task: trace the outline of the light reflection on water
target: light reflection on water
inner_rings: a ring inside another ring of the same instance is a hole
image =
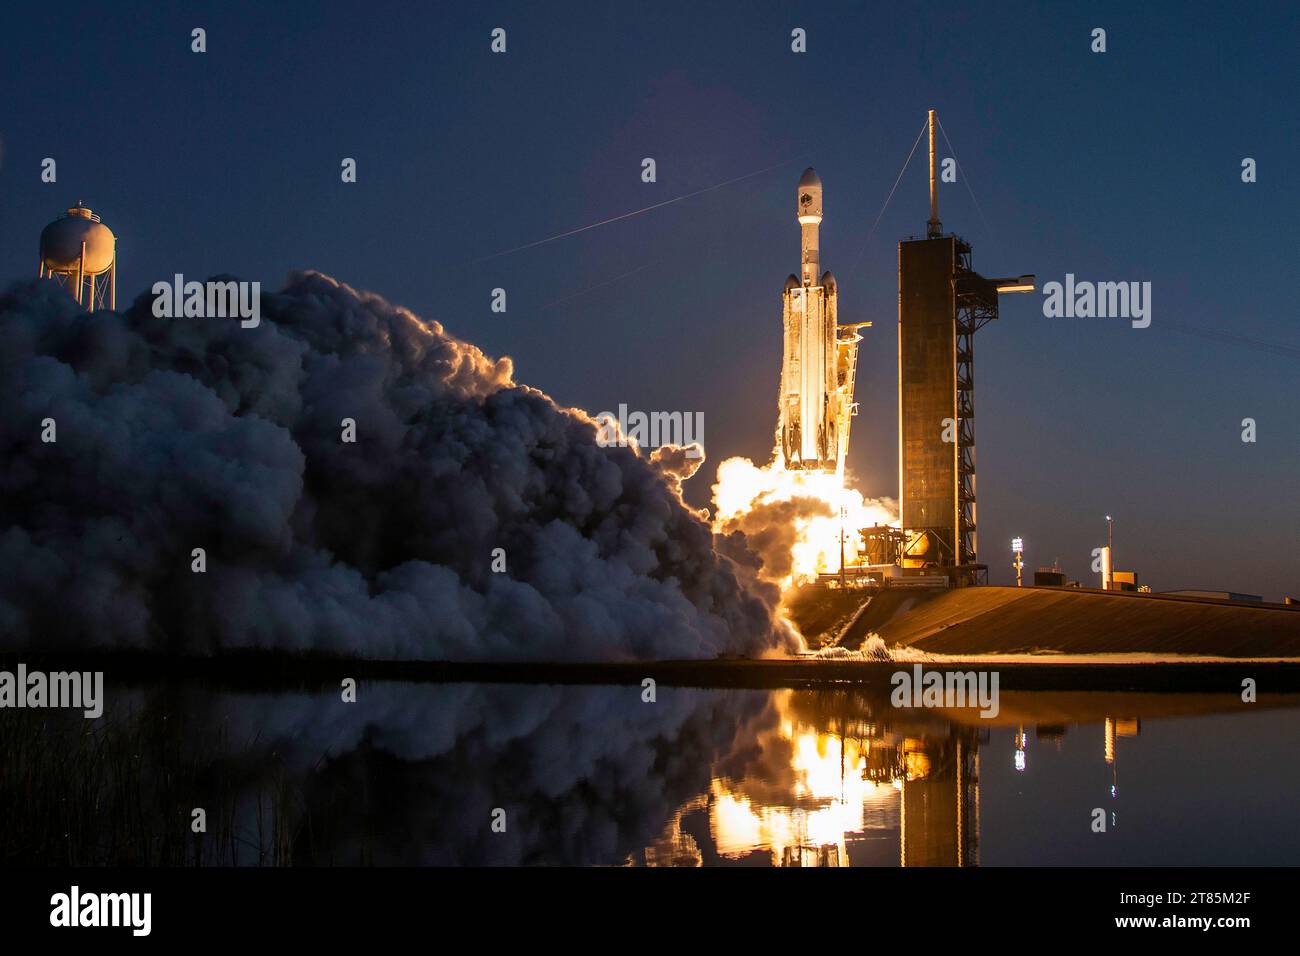
[[[741,775],[713,777],[708,794],[679,809],[659,840],[631,863],[696,865],[734,862],[786,866],[978,865],[978,728],[965,727],[924,711],[896,710],[878,700],[852,691],[783,691],[772,692],[770,699],[778,718],[753,741],[758,753]],[[703,813],[708,819],[706,839],[688,820]]]
[[[1300,804],[1300,713],[1292,696],[1245,706],[1233,695],[1003,692],[999,717],[983,721],[976,712],[892,708],[886,689],[722,690],[659,688],[657,702],[643,703],[640,687],[363,683],[357,704],[342,704],[336,692],[252,694],[171,687],[135,691],[126,720],[185,727],[186,753],[201,753],[222,793],[232,792],[238,863],[269,862],[257,840],[275,840],[275,862],[311,864],[554,865],[966,866],[984,864],[1296,864],[1300,859],[1295,807]],[[492,832],[492,811],[506,809],[507,832]],[[1094,833],[1091,824],[1097,807],[1107,820],[1107,833]]]
[[[1300,831],[1294,812],[1300,801],[1300,775],[1293,760],[1300,742],[1300,699],[1274,696],[1268,706],[1243,704],[1236,695],[1100,693],[1004,693],[999,717],[985,721],[974,711],[895,710],[877,695],[858,691],[778,691],[771,698],[781,718],[756,741],[760,754],[743,775],[713,777],[708,796],[684,805],[644,854],[629,861],[650,865],[911,866],[1036,865],[1294,865],[1300,861]]]

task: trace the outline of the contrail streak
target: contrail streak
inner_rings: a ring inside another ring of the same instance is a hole
[[[704,194],[763,174],[805,158],[808,154],[803,154],[729,180],[629,212],[570,230],[496,253],[471,260],[469,264],[475,264],[522,251],[623,220]]]
[[[1163,323],[1159,327],[1172,331],[1184,334],[1199,336],[1291,358],[1300,358],[1300,347],[1285,343],[1264,340],[1229,332],[1179,324]]]
[[[646,263],[638,267],[579,291],[551,301],[539,307],[538,311],[542,311],[583,296],[608,286],[649,268],[653,263]]]

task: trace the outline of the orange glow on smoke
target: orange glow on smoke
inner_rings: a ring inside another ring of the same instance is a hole
[[[735,457],[721,463],[714,489],[714,529],[719,532],[725,523],[753,511],[756,507],[799,500],[807,505],[793,520],[792,571],[777,581],[784,591],[815,579],[819,573],[837,573],[840,569],[841,532],[843,532],[845,567],[859,563],[861,540],[859,529],[876,525],[898,525],[897,515],[886,501],[865,498],[855,489],[846,486],[840,477],[829,471],[786,471],[779,460],[761,469],[746,458]]]

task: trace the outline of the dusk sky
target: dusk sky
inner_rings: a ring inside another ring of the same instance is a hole
[[[940,187],[943,226],[971,241],[982,274],[1152,283],[1152,325],[1141,330],[1117,318],[1044,318],[1042,294],[1003,297],[1001,318],[975,337],[980,558],[995,584],[1012,583],[1010,538],[1024,536],[1028,569],[1059,561],[1070,576],[1097,586],[1088,566],[1113,514],[1117,564],[1156,589],[1223,588],[1276,599],[1300,593],[1300,450],[1293,411],[1299,382],[1294,219],[1299,210],[1296,35],[1300,17],[1293,4],[1191,4],[1163,13],[1121,4],[744,4],[513,5],[475,4],[212,4],[174,13],[129,3],[7,9],[0,49],[0,283],[35,277],[40,228],[82,200],[118,235],[120,309],[162,279],[230,273],[277,290],[292,270],[313,268],[412,309],[489,352],[513,357],[518,380],[580,408],[703,411],[709,463],[685,486],[691,503],[705,506],[717,463],[735,454],[765,460],[772,446],[781,351],[781,286],[800,263],[794,184],[811,164],[826,185],[821,260],[839,279],[840,322],[874,321],[861,344],[849,469],[865,495],[897,497],[897,239],[924,234],[927,206],[923,143],[874,233],[868,233],[930,108],[936,108],[967,180]],[[742,177],[749,178],[595,229],[502,256],[498,253]],[[507,53],[489,51],[492,28],[507,29]],[[342,158],[357,159],[357,183],[340,182]],[[192,28],[207,30],[207,53],[190,52]],[[793,28],[807,30],[808,53],[790,52]],[[1107,30],[1107,53],[1090,52],[1092,28]],[[489,310],[494,287],[508,290],[507,312]],[[40,182],[43,158],[57,160],[57,183]],[[641,182],[642,158],[656,159],[657,183]],[[1241,182],[1244,157],[1258,161],[1258,182]],[[1256,419],[1258,442],[1242,443],[1242,419]]]

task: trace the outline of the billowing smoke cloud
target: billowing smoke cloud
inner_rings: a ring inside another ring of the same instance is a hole
[[[135,648],[206,655],[239,646],[329,652],[388,659],[486,660],[696,658],[791,649],[796,640],[775,615],[776,590],[756,579],[742,543],[731,539],[719,554],[707,524],[683,505],[676,489],[682,473],[670,454],[654,462],[629,448],[600,447],[593,420],[513,381],[510,359],[495,359],[375,295],[361,293],[318,273],[303,273],[279,293],[262,295],[260,326],[242,329],[238,319],[156,318],[145,295],[126,312],[85,314],[51,281],[19,283],[0,299],[0,440],[5,462],[0,490],[0,639],[8,649]],[[195,548],[206,549],[206,572],[191,571]],[[43,420],[53,419],[57,441],[42,442]],[[342,441],[343,419],[355,421],[355,443]]]
[[[719,521],[719,533],[729,535],[740,532],[747,547],[761,558],[763,576],[775,583],[790,577],[794,569],[795,549],[800,540],[802,524],[812,518],[834,518],[834,509],[826,502],[818,498],[798,496],[787,499],[760,501],[749,510]]]

